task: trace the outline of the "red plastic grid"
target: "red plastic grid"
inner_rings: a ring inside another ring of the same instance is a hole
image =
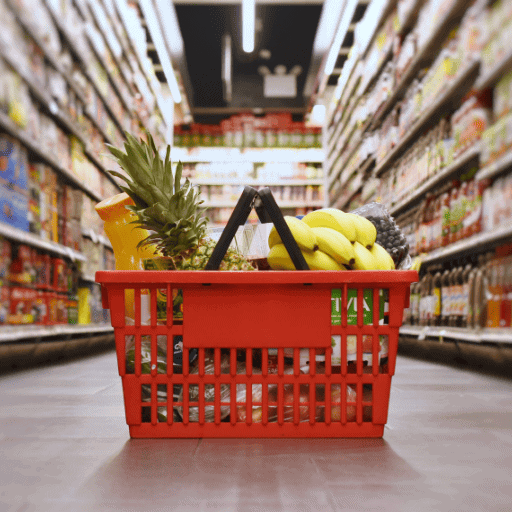
[[[408,307],[410,284],[419,278],[416,271],[286,272],[103,271],[96,274],[96,280],[101,283],[104,308],[109,306],[115,334],[119,373],[123,383],[126,417],[131,437],[381,437],[387,418],[391,378],[394,373],[399,330],[402,320],[404,307]],[[167,322],[157,322],[157,289],[164,289],[170,298],[174,289],[183,290],[183,321],[175,322],[172,316],[172,300],[167,303]],[[363,359],[363,338],[371,337],[372,361],[379,361],[380,336],[387,336],[388,352],[386,364],[365,365]],[[306,374],[300,371],[300,349],[309,349],[311,362],[319,351],[325,353],[325,363],[318,372],[314,363]],[[342,312],[340,325],[331,325],[331,289],[341,289]],[[183,364],[179,374],[173,370],[173,336],[183,337]],[[349,290],[357,290],[357,320],[354,326],[348,324],[347,299]],[[365,323],[363,316],[363,290],[373,290],[373,314],[371,323]],[[126,290],[135,290],[135,319],[126,321],[124,299]],[[333,334],[340,337],[341,366],[332,367],[330,345]],[[126,366],[126,337],[133,337],[135,350],[133,373],[128,373]],[[150,372],[142,372],[142,336],[150,338]],[[380,320],[380,290],[387,290],[389,306],[386,325]],[[165,338],[166,356],[165,373],[159,373],[158,346],[160,336]],[[356,336],[356,364],[347,360],[347,336]],[[149,293],[150,314],[146,324],[142,322],[141,296]],[[277,366],[269,372],[269,348],[277,355]],[[196,373],[191,372],[189,361],[191,351],[197,352]],[[293,372],[285,373],[285,348],[292,361]],[[253,401],[252,387],[261,385],[261,400]],[[236,360],[239,355],[245,356],[246,364],[242,374]],[[211,374],[205,371],[205,358],[214,358]],[[204,390],[214,388],[214,399],[206,402]],[[192,401],[189,386],[197,386],[198,400]],[[159,385],[168,391],[165,401],[158,398]],[[229,373],[221,368],[221,358],[229,358]],[[237,386],[245,385],[245,401],[237,395]],[[181,411],[182,421],[173,420],[173,407]],[[221,389],[229,388],[229,399],[221,402]],[[347,385],[356,393],[347,406]],[[261,356],[261,370],[253,365],[255,355]],[[240,408],[253,412],[240,421]],[[254,410],[261,407],[259,421],[253,421]],[[159,416],[159,409],[169,412],[163,422]],[[175,386],[181,390],[178,402],[174,397]],[[340,403],[332,401],[332,393],[340,395]],[[192,410],[198,421],[190,421],[189,414]],[[226,419],[221,418],[221,411],[230,412]],[[323,397],[318,395],[318,388],[325,390]],[[205,420],[205,411],[210,412],[214,414]],[[149,398],[141,395],[150,388]],[[339,418],[331,417],[339,409]],[[144,418],[143,409],[151,413]],[[319,419],[317,410],[324,412]]]

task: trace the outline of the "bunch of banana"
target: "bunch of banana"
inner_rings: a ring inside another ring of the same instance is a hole
[[[325,208],[309,213],[300,220],[295,217],[286,216],[285,220],[307,263],[312,270],[391,270],[395,268],[392,258],[383,247],[376,243],[377,231],[372,222],[361,216],[344,212],[333,208]],[[277,270],[293,270],[295,267],[275,227],[273,227],[269,235],[269,244],[270,250],[267,260],[271,268]]]

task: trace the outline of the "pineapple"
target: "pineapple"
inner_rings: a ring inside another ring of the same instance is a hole
[[[208,219],[202,215],[206,209],[200,205],[204,202],[199,199],[199,190],[191,184],[188,178],[181,184],[183,164],[178,163],[174,177],[172,171],[170,157],[170,145],[167,146],[165,160],[160,157],[152,136],[147,133],[148,143],[143,140],[137,141],[133,136],[126,134],[127,139],[124,144],[125,152],[110,145],[106,145],[115,159],[129,177],[114,171],[108,171],[113,175],[125,181],[126,185],[120,188],[134,200],[135,206],[127,206],[137,217],[133,224],[152,232],[140,245],[155,245],[159,253],[166,257],[165,268],[169,270],[200,270],[204,268],[209,259],[215,245],[214,241],[206,237]],[[256,270],[242,254],[231,248],[227,252],[220,267],[221,270]],[[160,268],[156,259],[148,263],[148,268]]]

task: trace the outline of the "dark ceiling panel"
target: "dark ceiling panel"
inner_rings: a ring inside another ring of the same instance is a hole
[[[241,6],[236,4],[206,5],[175,4],[185,48],[186,58],[193,91],[193,108],[212,108],[233,107],[250,109],[291,108],[306,107],[307,102],[302,93],[311,57],[314,39],[322,6],[318,4],[308,5],[275,5],[257,4],[256,15],[261,21],[261,31],[257,32],[255,51],[249,55],[241,51]],[[293,98],[265,98],[263,94],[263,78],[258,72],[258,68],[263,65],[273,71],[276,65],[285,65],[288,71],[297,64],[303,68],[297,79],[297,96]],[[226,33],[231,34],[233,42],[233,95],[231,104],[224,103],[221,75],[221,38]],[[263,49],[269,50],[271,55],[269,59],[262,58],[259,51]]]

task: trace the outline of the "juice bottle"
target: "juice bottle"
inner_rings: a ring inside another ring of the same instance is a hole
[[[450,194],[450,223],[449,240],[449,244],[450,244],[456,241],[456,234],[459,218],[459,191],[460,193],[459,184],[458,180],[453,187]]]
[[[449,313],[450,291],[450,270],[446,268],[442,275],[441,284],[441,325],[445,326],[449,326]]]
[[[478,263],[477,266],[473,267],[468,277],[467,289],[468,293],[467,310],[466,320],[465,323],[466,327],[471,329],[475,327],[474,299],[475,295],[475,287],[476,277],[478,269]]]
[[[464,268],[462,275],[461,303],[461,308],[459,318],[459,327],[467,327],[467,323],[469,307],[470,293],[470,277],[473,270],[471,263],[468,263]]]
[[[441,317],[442,303],[442,299],[441,295],[442,289],[442,274],[439,269],[434,276],[433,279],[432,296],[433,294],[433,318],[432,325],[439,326],[441,325],[442,315]]]
[[[503,258],[500,273],[501,289],[502,293],[500,303],[500,321],[499,323],[500,327],[508,327],[511,325],[512,309],[512,304],[511,300],[512,294],[512,275],[511,258]]]
[[[419,312],[419,325],[423,326],[427,325],[427,297],[429,293],[428,290],[428,278],[429,274],[427,272],[423,277],[420,282],[420,289]]]
[[[104,229],[111,243],[115,257],[116,270],[144,270],[144,259],[155,257],[155,246],[149,246],[138,247],[139,242],[150,236],[147,230],[135,227],[131,223],[137,215],[126,209],[126,205],[134,205],[133,201],[125,192],[104,200],[95,206],[96,211],[104,222]],[[125,290],[125,309],[127,317],[134,318],[134,290]],[[142,300],[150,299],[147,293],[143,292]],[[143,310],[147,309],[144,305]]]
[[[454,327],[456,323],[456,305],[457,301],[456,292],[456,279],[458,268],[454,267],[449,274],[449,293],[448,318],[448,326]]]
[[[485,264],[485,255],[480,255],[478,259],[478,266],[474,275],[473,296],[473,303],[472,308],[473,312],[472,323],[473,328],[477,329],[486,326],[482,324],[482,308],[483,290],[482,292],[484,278]]]
[[[488,295],[487,306],[487,327],[491,328],[495,328],[499,326],[500,308],[500,299],[501,293],[498,275],[499,260],[494,259],[488,262],[487,269],[487,273],[488,277],[487,282],[487,291]]]
[[[459,203],[459,217],[456,232],[455,240],[459,240],[466,237],[466,233],[464,228],[465,222],[468,212],[469,190],[469,181],[467,180],[462,183],[460,190]]]
[[[449,190],[442,195],[441,200],[442,229],[441,238],[441,245],[445,246],[449,244],[450,220],[450,205],[451,195]]]

